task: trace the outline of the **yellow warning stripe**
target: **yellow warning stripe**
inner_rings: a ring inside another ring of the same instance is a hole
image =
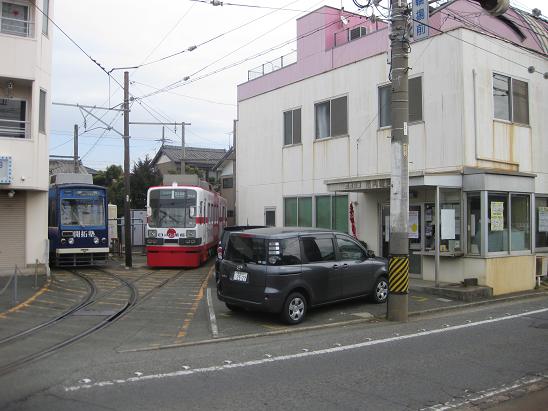
[[[186,313],[186,317],[183,322],[183,324],[179,331],[177,335],[177,340],[183,339],[186,335],[187,331],[198,308],[198,306],[204,295],[208,284],[209,279],[214,269],[214,266],[212,266],[208,273],[206,277],[203,281],[199,290],[195,297],[191,306],[189,312]]]
[[[408,293],[409,277],[409,260],[407,256],[402,257],[391,257],[389,261],[389,291],[396,293]]]
[[[46,292],[51,284],[51,278],[50,278],[43,287],[27,300],[15,306],[8,310],[1,313],[0,314],[0,318],[6,318],[6,315],[15,312],[19,311],[20,309],[28,307],[30,303],[34,302],[39,296]]]

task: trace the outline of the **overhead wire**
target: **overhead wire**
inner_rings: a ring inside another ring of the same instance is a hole
[[[333,25],[339,23],[339,21],[334,21],[329,23],[328,23],[292,39],[285,41],[277,45],[240,60],[210,72],[191,80],[190,77],[185,77],[162,88],[157,89],[157,91],[138,97],[139,101],[143,99],[162,93],[178,88],[184,85],[190,84],[231,68],[242,64],[248,61],[272,52],[301,39],[307,37]]]

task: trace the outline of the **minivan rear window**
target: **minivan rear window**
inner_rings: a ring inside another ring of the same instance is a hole
[[[279,240],[270,240],[268,244],[268,265],[299,265],[302,263],[301,258],[300,242],[298,237]]]
[[[230,261],[242,263],[252,263],[264,265],[266,264],[266,254],[265,239],[244,235],[231,234],[229,239],[225,255],[225,259]]]

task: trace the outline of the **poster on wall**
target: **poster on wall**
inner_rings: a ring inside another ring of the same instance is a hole
[[[455,209],[441,209],[441,239],[446,239],[455,240]]]
[[[490,202],[491,220],[491,231],[504,231],[504,202]]]
[[[409,212],[408,233],[408,238],[413,239],[418,239],[419,237],[419,231],[418,233],[419,225],[419,211],[417,210],[410,210]]]
[[[548,207],[539,207],[538,210],[539,215],[538,216],[538,220],[539,232],[548,232]]]

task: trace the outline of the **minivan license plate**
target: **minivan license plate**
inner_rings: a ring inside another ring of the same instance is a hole
[[[232,278],[234,281],[247,282],[247,278],[248,274],[247,272],[234,271],[233,276],[233,278]]]

